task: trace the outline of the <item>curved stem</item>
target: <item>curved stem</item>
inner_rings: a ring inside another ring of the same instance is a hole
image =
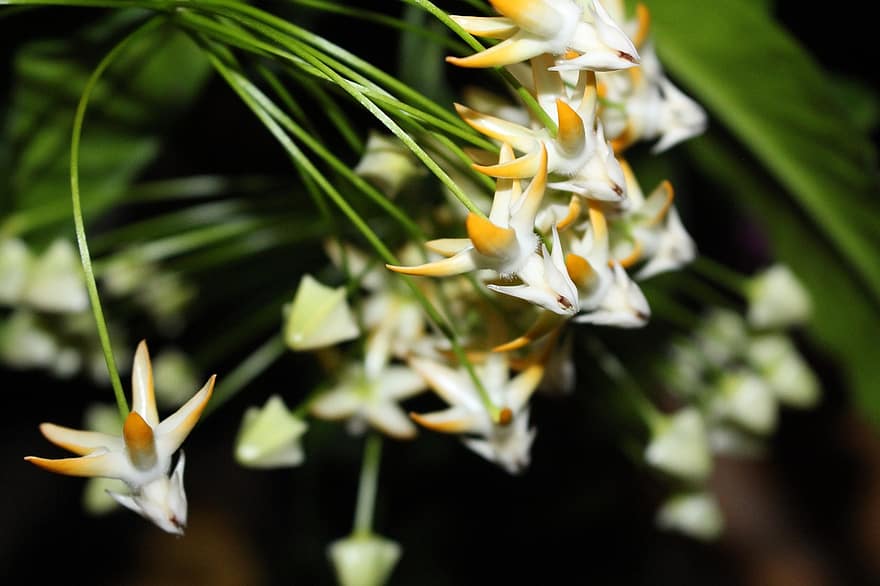
[[[76,235],[89,298],[111,383],[121,418],[126,419],[129,409],[113,354],[111,342],[98,291],[87,241],[82,209],[79,182],[79,159],[80,143],[84,118],[91,95],[100,77],[113,61],[132,41],[154,29],[161,23],[160,18],[153,18],[128,35],[113,48],[101,61],[88,79],[77,106],[71,139],[70,172],[71,195]]]

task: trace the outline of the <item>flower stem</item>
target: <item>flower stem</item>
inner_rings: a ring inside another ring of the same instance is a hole
[[[371,432],[366,437],[359,482],[353,530],[353,534],[360,535],[368,535],[372,532],[372,528],[381,457],[382,437],[377,433]]]
[[[723,264],[703,255],[699,255],[691,265],[696,272],[710,280],[741,296],[745,294],[747,278],[739,273]]]
[[[129,415],[129,408],[115,362],[108,328],[105,320],[89,251],[83,216],[79,183],[79,160],[80,142],[85,114],[92,93],[100,77],[113,61],[132,41],[156,28],[162,21],[158,18],[153,18],[128,35],[107,53],[92,73],[88,80],[78,103],[75,115],[71,140],[70,163],[70,179],[73,214],[77,241],[86,282],[86,286],[95,322],[120,416],[123,420]]]

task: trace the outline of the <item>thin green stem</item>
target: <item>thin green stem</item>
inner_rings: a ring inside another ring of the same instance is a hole
[[[381,460],[382,437],[378,433],[370,432],[366,437],[359,482],[353,528],[353,534],[360,535],[368,535],[372,533],[372,529]]]
[[[274,336],[260,346],[234,369],[220,379],[211,401],[206,408],[205,415],[210,414],[229,400],[270,366],[283,354],[286,348],[282,336],[279,334]]]
[[[72,130],[70,162],[70,175],[71,195],[76,236],[86,282],[86,286],[95,322],[120,416],[124,420],[128,415],[129,409],[114,357],[108,328],[105,319],[97,287],[87,240],[82,210],[79,182],[79,161],[80,143],[86,109],[95,86],[103,73],[120,53],[133,41],[156,28],[162,21],[158,18],[153,18],[128,35],[114,47],[101,61],[88,79],[77,106]]]
[[[240,76],[228,68],[216,54],[208,48],[208,56],[215,68],[260,120],[297,164],[302,165],[325,192],[386,263],[399,265],[399,262],[379,237],[324,176],[301,151],[280,126],[240,84]],[[493,420],[499,420],[501,410],[494,404],[463,349],[453,328],[440,314],[414,282],[409,277],[402,277],[431,320],[449,340],[453,350],[460,363],[464,365],[475,385],[482,401]]]
[[[690,266],[698,273],[717,284],[722,286],[732,292],[741,296],[745,295],[748,278],[732,269],[704,255],[699,255]]]

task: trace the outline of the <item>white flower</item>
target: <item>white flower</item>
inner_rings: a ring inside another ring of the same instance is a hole
[[[566,259],[568,270],[580,293],[580,307],[584,312],[574,317],[574,322],[630,328],[642,327],[647,323],[651,313],[647,300],[639,287],[629,276],[618,261],[609,261],[609,249],[607,225],[604,214],[592,206],[589,211],[590,217],[590,224],[582,239],[573,242],[571,252]]]
[[[820,395],[820,387],[818,379],[787,336],[775,334],[769,334],[753,338],[748,349],[748,359],[783,404],[794,407],[809,408],[816,404]]]
[[[59,352],[59,346],[55,335],[42,324],[35,314],[27,310],[17,310],[12,313],[0,329],[0,358],[6,364],[14,368],[25,369],[43,367],[50,367],[54,364]]]
[[[809,292],[786,265],[776,264],[762,271],[751,279],[747,284],[746,293],[749,302],[747,316],[749,322],[754,328],[765,329],[782,328],[805,323],[809,318],[812,308],[811,298]]]
[[[727,371],[722,376],[718,384],[717,394],[713,398],[712,408],[715,414],[740,425],[747,430],[759,435],[766,435],[772,432],[776,425],[778,414],[777,400],[773,392],[761,378],[749,370],[741,368]]]
[[[695,334],[697,344],[710,363],[715,366],[721,368],[732,361],[744,355],[750,339],[746,323],[738,313],[730,310],[719,308],[712,308],[704,317]]]
[[[363,155],[354,169],[355,173],[373,183],[389,197],[394,197],[408,181],[424,173],[424,169],[408,148],[398,139],[392,135],[382,135],[375,131],[370,131]]]
[[[256,468],[276,468],[297,466],[303,462],[305,456],[299,440],[309,427],[304,421],[292,414],[279,395],[275,394],[270,397],[262,408],[251,407],[244,414],[239,432],[236,439],[235,458],[241,465]]]
[[[65,239],[57,239],[33,262],[21,295],[24,302],[34,308],[42,311],[72,313],[83,311],[88,308],[89,302],[79,257],[70,242]]]
[[[701,414],[696,409],[688,407],[662,420],[659,429],[655,430],[653,437],[645,451],[645,459],[649,464],[671,475],[695,482],[705,481],[711,469],[711,457],[706,428]]]
[[[530,450],[536,431],[528,427],[529,410],[528,401],[543,377],[543,365],[530,365],[513,379],[509,379],[507,358],[505,354],[493,353],[487,356],[484,364],[477,369],[478,376],[491,401],[502,410],[502,421],[493,421],[472,380],[463,368],[454,370],[435,361],[418,358],[411,359],[410,364],[415,371],[421,374],[435,392],[449,405],[447,409],[422,415],[414,413],[410,414],[419,424],[439,432],[463,434],[470,437],[464,440],[466,446],[488,460],[497,464],[513,475],[521,473],[530,463]]]
[[[473,213],[469,214],[466,221],[467,238],[435,240],[427,243],[428,248],[447,257],[440,260],[416,266],[385,265],[397,273],[420,276],[452,276],[480,269],[488,269],[496,272],[504,279],[519,278],[523,284],[519,286],[489,285],[496,291],[524,299],[557,314],[571,315],[578,311],[576,290],[564,267],[564,257],[561,247],[556,245],[551,255],[543,245],[541,256],[536,253],[538,239],[534,232],[535,217],[544,195],[547,169],[547,154],[542,145],[539,171],[524,192],[520,193],[519,183],[514,180],[503,179],[498,181],[495,195],[488,218],[483,218]],[[501,150],[500,159],[502,163],[513,158],[512,150],[507,146]],[[558,236],[553,241],[558,244]]]
[[[0,304],[13,305],[19,301],[24,290],[33,261],[32,256],[26,244],[20,238],[7,238],[0,241]]]
[[[346,419],[349,423],[349,429],[354,433],[362,432],[366,423],[397,439],[412,439],[418,431],[397,402],[421,393],[427,387],[419,374],[407,367],[396,365],[386,366],[370,376],[362,365],[356,364],[348,367],[342,372],[336,385],[321,393],[310,405],[310,412],[316,417],[332,420]]]
[[[183,486],[184,456],[181,452],[173,472],[169,475],[173,456],[197,422],[213,391],[215,376],[211,378],[189,401],[173,414],[159,422],[153,385],[152,370],[146,344],[142,341],[138,346],[132,370],[132,392],[133,408],[126,419],[121,436],[93,431],[82,431],[46,423],[41,424],[40,430],[49,441],[79,455],[71,458],[55,459],[29,457],[25,459],[49,471],[74,476],[115,478],[123,480],[131,491],[128,495],[112,494],[119,503],[136,512],[166,531],[181,535],[186,524],[187,507]]]
[[[481,17],[451,16],[459,25],[473,35],[503,40],[490,48],[464,58],[447,57],[448,62],[464,67],[492,67],[509,65],[525,61],[545,53],[559,56],[573,50],[577,57],[558,61],[560,68],[604,70],[622,69],[638,64],[638,54],[632,43],[597,0],[593,0],[586,11],[574,0],[489,0],[502,17]]]
[[[707,541],[717,538],[722,531],[724,522],[721,510],[714,496],[705,492],[676,494],[666,501],[658,511],[656,519],[658,526],[664,529],[679,531],[684,534],[698,539]]]
[[[360,535],[354,534],[348,537],[332,542],[328,548],[327,553],[334,567],[338,583],[342,586],[381,586],[386,583],[399,559],[402,553],[400,545],[393,541],[373,534]]]
[[[284,326],[284,338],[287,345],[297,351],[310,350],[330,346],[359,337],[360,332],[354,317],[347,303],[345,287],[331,288],[323,285],[307,273],[301,280],[293,301],[290,307],[286,309],[286,316]]]

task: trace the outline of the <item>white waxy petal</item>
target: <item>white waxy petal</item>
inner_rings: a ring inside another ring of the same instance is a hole
[[[459,406],[473,412],[478,412],[484,408],[472,384],[461,371],[454,370],[431,360],[416,358],[412,358],[409,362],[410,367],[422,376],[431,387],[447,404]]]
[[[382,398],[398,401],[417,395],[426,389],[426,383],[424,379],[420,374],[408,367],[394,365],[385,369],[381,374],[381,379],[377,384],[379,388],[379,393]]]
[[[65,239],[59,239],[54,241],[44,253],[34,262],[22,294],[23,300],[31,306],[42,311],[72,313],[84,311],[88,308],[89,302],[79,257],[70,242]]]
[[[152,367],[146,342],[142,339],[137,348],[132,368],[132,410],[140,414],[151,427],[156,427],[159,421],[155,397]]]
[[[371,425],[389,436],[399,439],[411,439],[417,435],[417,428],[401,408],[396,403],[387,401],[367,403],[363,408],[364,416]]]
[[[772,432],[776,425],[778,414],[777,400],[772,391],[761,378],[751,372],[743,370],[725,373],[719,384],[718,394],[713,400],[713,409],[719,415],[742,426],[749,431],[759,435],[766,435]]]
[[[346,418],[351,416],[357,412],[363,402],[360,392],[350,384],[347,383],[340,386],[324,392],[311,402],[310,407],[310,412],[315,416],[319,418],[332,420]]]
[[[298,351],[322,348],[353,339],[359,336],[360,332],[353,314],[347,303],[345,287],[333,288],[322,285],[310,275],[304,275],[300,283],[286,319],[284,327],[284,338],[289,347]]]
[[[818,379],[807,363],[801,356],[790,339],[783,335],[769,334],[752,339],[748,349],[748,358],[751,364],[757,368],[764,380],[783,404],[799,408],[808,408],[814,406],[820,398],[820,385]]]

